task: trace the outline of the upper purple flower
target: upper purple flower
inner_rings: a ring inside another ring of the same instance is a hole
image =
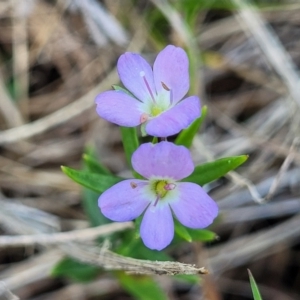
[[[189,65],[188,58],[184,50],[170,44],[159,53],[154,63],[153,69],[139,54],[128,52],[120,56],[117,66],[119,76],[123,84],[136,98],[122,91],[107,91],[100,94],[96,97],[97,113],[103,118],[111,122],[121,126],[132,127],[145,123],[145,131],[150,135],[160,137],[165,137],[176,134],[183,129],[189,126],[201,114],[200,101],[197,96],[191,96],[181,101],[189,89]]]
[[[128,179],[116,184],[102,194],[99,198],[98,203],[103,215],[112,220],[122,222],[132,220],[138,217],[145,211],[140,229],[141,238],[146,246],[151,249],[161,250],[171,243],[174,235],[174,224],[172,214],[185,226],[192,228],[204,228],[211,224],[218,213],[218,208],[216,204],[198,184],[178,181],[190,175],[194,169],[194,165],[188,149],[182,146],[177,146],[169,142],[164,141],[157,144],[147,143],[140,146],[134,153],[132,157],[132,165],[135,171],[144,176],[148,180]]]

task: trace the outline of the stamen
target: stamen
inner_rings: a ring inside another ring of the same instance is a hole
[[[154,208],[157,204],[160,198],[160,195],[158,195],[155,201],[154,206]]]
[[[143,71],[141,71],[140,74],[141,77],[143,77],[144,82],[151,97],[154,103],[156,104],[156,102],[153,94],[151,90],[148,82],[145,76],[145,72]]]
[[[140,118],[140,123],[146,123],[144,122],[148,121],[149,117],[149,115],[145,113],[143,113]]]
[[[166,84],[162,82],[161,81],[162,86],[165,90],[170,91],[170,90]]]
[[[177,184],[171,183],[167,183],[164,187],[165,190],[168,191],[175,189],[176,185]]]
[[[137,185],[135,182],[130,182],[131,187],[134,189],[138,186]]]
[[[172,89],[169,88],[165,83],[161,82],[162,86],[165,90],[170,92],[170,103],[172,106],[173,100],[173,94]]]

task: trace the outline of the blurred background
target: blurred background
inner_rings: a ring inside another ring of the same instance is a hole
[[[179,261],[208,267],[210,274],[205,276],[197,283],[178,282],[167,276],[155,276],[156,283],[165,291],[167,299],[203,299],[218,300],[253,299],[249,284],[247,268],[251,270],[259,286],[264,299],[281,300],[300,299],[300,179],[299,126],[300,91],[299,87],[300,43],[300,3],[296,1],[254,1],[247,9],[245,1],[153,0],[149,1],[119,0],[114,1],[86,0],[0,0],[0,235],[46,233],[49,224],[59,232],[89,227],[82,203],[87,194],[61,172],[60,165],[82,168],[82,154],[89,148],[113,174],[129,175],[118,127],[99,118],[95,111],[94,97],[119,82],[115,67],[118,56],[127,51],[141,53],[149,62],[153,62],[157,53],[170,43],[184,48],[190,57],[191,88],[190,94],[199,94],[203,105],[208,106],[208,115],[191,148],[195,163],[200,164],[220,157],[249,154],[247,163],[227,176],[206,186],[207,191],[219,203],[220,217],[211,229],[218,234],[219,240],[205,245],[192,243],[176,249],[171,254]],[[119,281],[109,272],[103,272],[85,284],[67,276],[54,277],[49,273],[64,254],[55,246],[4,247],[0,245],[0,299],[140,299],[121,286]]]

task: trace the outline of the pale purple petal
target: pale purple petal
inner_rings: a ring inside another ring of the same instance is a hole
[[[121,126],[133,127],[139,125],[141,122],[141,117],[142,113],[139,109],[140,102],[134,98],[121,91],[107,91],[100,94],[96,97],[95,102],[97,105],[96,110],[99,116],[110,122],[114,123]]]
[[[172,90],[174,104],[180,100],[185,96],[188,91],[189,87],[189,63],[187,55],[184,50],[178,47],[172,46],[174,45],[169,45],[160,52],[157,57],[154,63],[153,69],[155,86],[158,94],[166,92],[162,85],[162,82],[170,89]]]
[[[183,146],[178,146],[172,143],[165,141],[156,144],[148,143],[143,144],[133,153],[132,158],[132,165],[134,170],[146,178],[157,177],[163,178],[164,177],[171,178],[175,180],[180,180],[190,175],[194,171],[194,166],[189,150]]]
[[[138,180],[134,179],[129,179],[118,183],[107,190],[102,194],[100,196],[98,200],[98,204],[101,211],[104,216],[114,221],[124,222],[132,220],[140,216],[149,204],[152,199],[149,199],[146,191],[148,183],[147,181]],[[136,187],[132,187],[132,183],[136,183]]]
[[[160,205],[154,206],[152,205],[148,207],[145,213],[141,224],[140,231],[141,237],[145,245],[149,248],[155,250],[161,250],[170,244],[174,236],[174,224],[172,214],[169,205]]]
[[[149,101],[151,98],[151,96],[143,78],[141,75],[144,73],[150,89],[155,96],[156,94],[155,85],[154,87],[153,73],[152,69],[148,62],[138,54],[134,53],[126,52],[125,54],[121,55],[118,61],[117,66],[119,76],[124,86],[133,94],[140,100],[143,102]]]
[[[196,96],[192,96],[183,100],[170,109],[162,113],[158,116],[148,121],[145,129],[148,134],[153,136],[160,137],[166,137],[177,134],[183,129],[187,128],[193,121],[201,115],[200,102],[199,98]]]
[[[170,205],[176,217],[184,226],[196,229],[197,228],[205,228],[211,224],[218,213],[218,207],[216,203],[199,185],[192,183],[181,182],[176,184],[179,192],[179,197],[174,202],[170,202]]]

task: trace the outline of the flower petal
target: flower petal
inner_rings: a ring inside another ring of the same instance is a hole
[[[147,181],[133,179],[129,179],[118,183],[107,190],[99,196],[98,203],[99,207],[104,216],[114,221],[125,222],[136,218],[141,215],[146,208],[150,201],[147,196],[148,196],[146,190],[148,185]],[[134,182],[135,186],[131,186]]]
[[[155,96],[156,94],[155,85],[154,87],[153,73],[152,69],[148,62],[138,54],[134,53],[126,52],[125,54],[121,55],[118,61],[117,66],[119,76],[122,82],[126,88],[140,100],[143,102],[145,102],[151,99],[151,96],[148,89],[143,77],[140,75],[144,74],[145,78],[147,81],[150,89]]]
[[[154,206],[152,205],[148,207],[145,213],[140,227],[140,231],[141,237],[145,245],[149,248],[155,250],[161,250],[170,244],[174,236],[174,224],[172,214],[169,205],[160,205]]]
[[[172,143],[165,141],[156,144],[148,143],[143,144],[133,153],[132,158],[132,165],[135,171],[147,178],[156,177],[162,178],[164,177],[171,178],[175,180],[179,180],[184,178],[190,175],[194,171],[194,166],[189,150],[183,146],[178,146]]]
[[[175,215],[180,222],[185,226],[192,228],[205,228],[211,224],[218,213],[218,207],[216,203],[199,185],[192,183],[181,182],[176,184],[179,191],[179,198],[175,201],[169,203]]]
[[[187,55],[184,50],[178,47],[172,46],[174,45],[169,45],[160,52],[157,57],[154,63],[153,69],[155,86],[158,94],[165,93],[167,91],[163,88],[162,83],[164,83],[168,88],[172,90],[173,96],[173,103],[175,103],[182,99],[185,96],[189,89],[189,63]]]
[[[99,116],[111,122],[121,126],[133,127],[139,125],[141,122],[141,117],[142,113],[139,108],[141,103],[137,100],[123,92],[119,91],[107,91],[100,94],[96,97],[95,102],[97,105],[96,110]]]
[[[177,134],[183,129],[187,128],[193,121],[201,115],[200,102],[199,98],[196,96],[192,96],[183,100],[176,105],[170,109],[162,113],[158,116],[148,121],[145,129],[148,134],[153,136],[162,137],[166,137]]]

